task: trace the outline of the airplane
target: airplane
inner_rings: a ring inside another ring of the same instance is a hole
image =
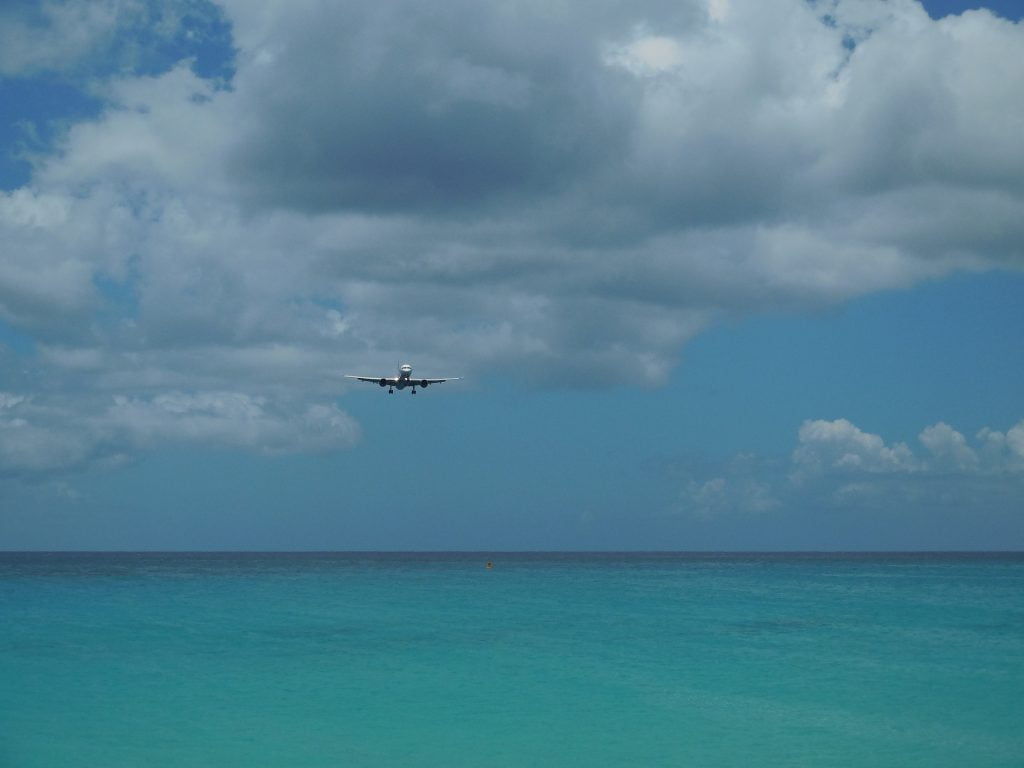
[[[412,395],[416,395],[416,386],[425,389],[431,384],[442,383],[449,380],[455,380],[462,377],[411,379],[412,366],[408,363],[399,365],[399,375],[395,377],[370,377],[350,375],[345,375],[345,377],[367,382],[376,383],[381,387],[388,386],[389,394],[393,394],[396,388],[400,390],[410,386]]]

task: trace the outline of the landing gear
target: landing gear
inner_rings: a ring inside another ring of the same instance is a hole
[[[416,394],[416,390],[414,387],[411,391],[411,394],[414,395]]]
[[[388,394],[394,394],[394,390],[393,388],[389,388],[388,392],[390,393]]]

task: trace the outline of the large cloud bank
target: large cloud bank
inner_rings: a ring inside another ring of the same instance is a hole
[[[291,433],[335,396],[339,372],[387,369],[411,354],[422,370],[499,373],[546,385],[565,375],[662,383],[687,340],[724,315],[767,309],[814,307],[960,269],[1019,268],[1024,260],[1024,28],[981,10],[933,22],[915,0],[697,0],[566,3],[394,2],[374,4],[320,0],[227,0],[223,3],[51,2],[31,18],[15,10],[0,13],[0,63],[5,77],[62,76],[102,101],[98,116],[67,125],[54,146],[33,153],[31,182],[0,194],[0,322],[32,343],[0,381],[7,394],[1,431],[31,430],[34,454],[0,451],[3,467],[67,466],[103,455],[104,440],[121,449],[163,436],[296,451],[308,447]],[[230,24],[233,67],[203,76],[195,56]],[[880,455],[866,449],[848,455],[886,467],[907,460],[897,448]],[[969,456],[940,431],[928,438],[954,465]],[[87,421],[88,446],[45,447]],[[355,433],[349,424],[309,447],[349,444]],[[168,53],[176,44],[190,56],[160,64]]]

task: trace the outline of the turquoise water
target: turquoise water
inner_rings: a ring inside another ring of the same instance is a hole
[[[1024,555],[836,555],[0,554],[0,767],[199,766],[1024,766]]]

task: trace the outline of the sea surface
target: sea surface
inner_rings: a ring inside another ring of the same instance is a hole
[[[0,554],[0,767],[9,768],[424,766],[971,766],[1024,766],[1024,554],[312,554]]]

